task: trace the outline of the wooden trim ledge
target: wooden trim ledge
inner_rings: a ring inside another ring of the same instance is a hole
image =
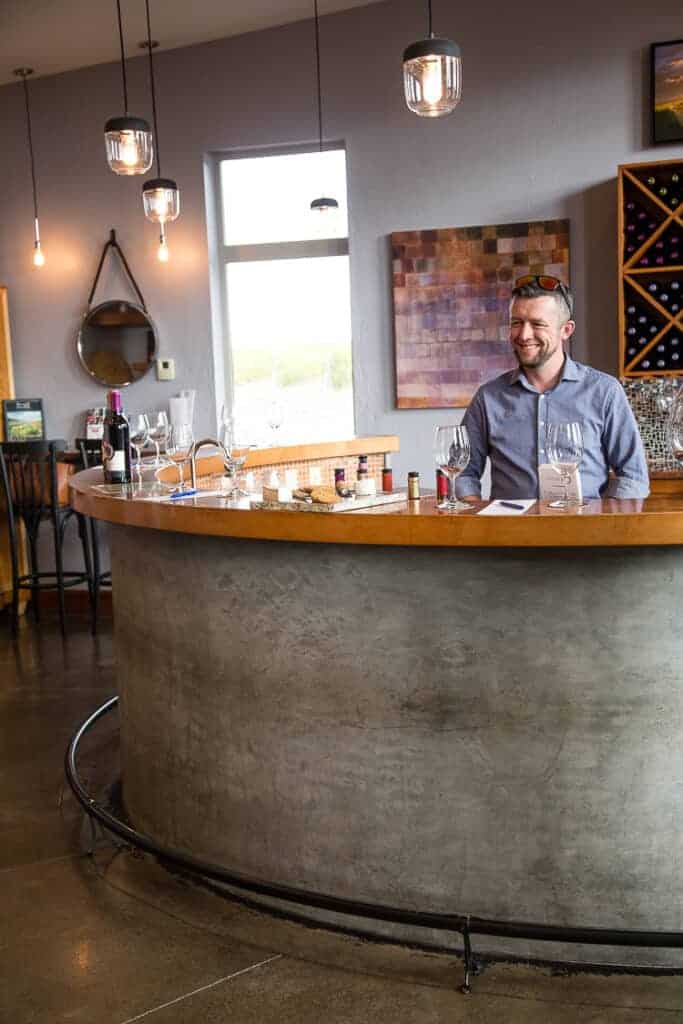
[[[683,498],[664,497],[624,501],[593,501],[582,511],[570,514],[535,506],[525,514],[500,517],[480,517],[473,512],[450,515],[435,510],[433,497],[355,512],[329,513],[274,511],[253,511],[247,508],[231,508],[221,497],[198,497],[179,504],[126,501],[97,495],[90,487],[97,470],[80,473],[71,478],[72,503],[77,510],[103,521],[134,527],[199,535],[314,543],[447,547],[615,547],[683,545]],[[486,504],[478,501],[476,510]]]

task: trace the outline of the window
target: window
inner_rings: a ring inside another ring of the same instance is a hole
[[[347,438],[354,434],[351,358],[351,335],[345,150],[334,150],[222,159],[219,164],[224,298],[226,307],[225,398],[232,405],[238,438],[261,445],[299,443]],[[310,210],[310,200],[323,195],[336,197],[340,208],[322,213]]]

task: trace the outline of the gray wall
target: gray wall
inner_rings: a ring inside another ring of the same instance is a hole
[[[464,99],[452,117],[434,122],[417,119],[403,104],[400,66],[402,47],[425,33],[422,3],[396,0],[323,18],[321,36],[326,137],[346,141],[348,158],[356,418],[357,433],[397,433],[402,437],[398,473],[417,467],[431,478],[430,444],[433,425],[448,416],[442,411],[395,411],[391,296],[387,237],[392,230],[570,217],[572,233],[572,278],[579,298],[576,356],[606,370],[616,371],[616,167],[621,162],[682,156],[683,145],[649,148],[647,45],[683,35],[680,0],[657,0],[654,11],[639,3],[603,0],[597,21],[595,3],[582,0],[540,16],[537,3],[435,6],[435,28],[459,41],[464,53]],[[35,81],[32,86],[42,230],[48,265],[39,273],[30,266],[32,214],[22,97],[19,84],[0,88],[3,187],[1,196],[0,281],[9,288],[17,393],[45,397],[50,435],[72,437],[82,429],[82,410],[103,400],[103,391],[80,370],[73,342],[108,228],[115,226],[160,332],[162,354],[176,358],[177,380],[169,385],[150,376],[124,396],[130,411],[159,405],[180,387],[195,387],[201,394],[199,428],[213,430],[215,402],[203,161],[209,151],[308,142],[315,137],[313,35],[310,21],[246,36],[160,54],[157,61],[163,172],[176,177],[182,188],[182,217],[171,230],[172,261],[164,268],[155,260],[156,232],[141,216],[140,179],[118,179],[106,169],[101,131],[106,118],[121,112],[119,68],[111,64]],[[145,62],[140,57],[130,62],[131,112],[148,114]],[[117,273],[109,273],[97,295],[102,299],[123,293]]]

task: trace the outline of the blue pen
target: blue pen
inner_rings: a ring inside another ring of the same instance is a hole
[[[525,510],[525,505],[516,503],[510,501],[500,500],[499,505],[506,507],[521,510]]]
[[[193,496],[197,495],[198,491],[195,489],[191,489],[186,491],[172,493],[170,496],[170,500],[175,500]]]

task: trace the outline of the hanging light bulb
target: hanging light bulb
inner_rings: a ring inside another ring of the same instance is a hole
[[[130,116],[128,112],[128,100],[120,0],[116,0],[121,54],[121,66],[125,115],[108,120],[105,126],[105,145],[107,160],[111,170],[120,175],[131,175],[147,173],[152,163],[153,157],[153,139],[149,124],[142,118]]]
[[[39,223],[37,217],[34,221],[34,244],[33,263],[35,267],[41,267],[45,265],[45,256],[42,251],[39,233]]]
[[[173,179],[161,177],[159,138],[157,119],[156,99],[153,58],[153,48],[156,44],[152,42],[149,0],[145,0],[147,24],[147,47],[149,58],[150,82],[156,150],[157,177],[145,182],[142,190],[144,214],[148,220],[161,225],[161,241],[158,252],[158,259],[163,262],[168,262],[168,250],[165,237],[165,224],[177,220],[180,210],[180,191],[177,184]]]
[[[30,68],[19,68],[14,70],[15,75],[22,78],[23,82],[27,125],[27,133],[30,161],[34,214],[34,241],[33,262],[34,266],[39,268],[45,265],[45,256],[41,248],[38,212],[37,192],[32,134],[29,96],[27,79],[34,71]]]
[[[157,251],[157,259],[161,262],[166,264],[169,260],[169,255],[170,255],[167,243],[164,229],[162,224],[160,235],[160,242]]]
[[[316,61],[317,100],[318,120],[319,152],[322,153],[323,149],[323,135],[322,112],[320,57],[319,34],[319,17],[317,0],[314,0],[315,45]],[[310,201],[310,210],[324,213],[333,209],[338,209],[339,204],[335,198],[323,196]]]
[[[414,43],[405,50],[403,56],[404,89],[406,102],[410,110],[422,117],[440,117],[451,113],[460,100],[462,79],[461,52],[457,44],[448,39],[434,36],[432,29],[432,0],[428,0],[428,22],[429,38]]]

